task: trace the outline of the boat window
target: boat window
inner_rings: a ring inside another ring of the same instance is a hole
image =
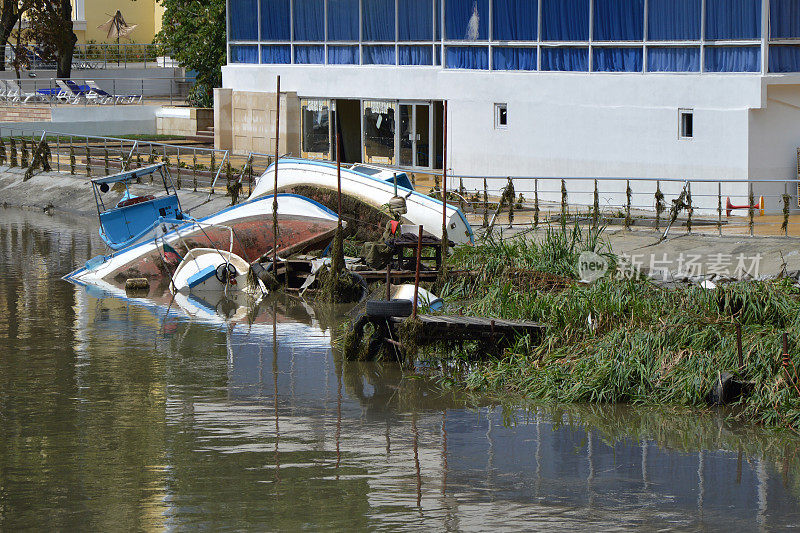
[[[383,170],[370,167],[362,166],[358,165],[354,165],[351,169],[357,172],[368,175],[373,176],[380,174]]]
[[[395,161],[395,104],[387,101],[364,101],[364,161],[368,163],[376,163],[393,165]]]

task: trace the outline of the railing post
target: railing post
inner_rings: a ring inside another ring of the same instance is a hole
[[[722,213],[721,190],[721,182],[718,182],[718,224],[717,222],[719,236],[723,235],[722,234]]]
[[[56,136],[56,144],[57,172],[60,172],[60,136],[58,133]]]

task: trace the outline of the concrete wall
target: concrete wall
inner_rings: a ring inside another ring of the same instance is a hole
[[[96,106],[82,107],[60,106],[52,107],[52,122],[12,122],[0,124],[4,128],[11,128],[29,131],[38,131],[45,130],[56,133],[80,135],[89,135],[110,136],[126,134],[156,134],[156,113],[161,106]]]
[[[795,84],[775,84],[766,86],[766,104],[765,108],[750,110],[749,153],[749,176],[755,179],[798,179],[798,147],[800,147],[800,83]],[[771,212],[780,212],[783,206],[781,195],[787,190],[794,198],[791,203],[797,208],[797,186],[785,188],[784,184],[759,184],[754,187],[755,196],[765,195],[766,209]]]
[[[214,125],[214,110],[205,108],[171,107],[167,106],[160,109],[156,112],[156,129],[158,134],[194,136],[199,132]]]
[[[275,138],[276,98],[275,93],[235,90],[214,92],[219,98],[215,103],[215,147],[222,149],[230,149],[237,153],[252,152],[272,154],[275,150]],[[298,154],[300,146],[300,127],[299,98],[295,92],[281,93],[280,108],[280,154]]]

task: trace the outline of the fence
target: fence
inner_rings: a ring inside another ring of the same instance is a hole
[[[153,68],[173,66],[172,61],[169,57],[165,57],[158,45],[150,44],[120,43],[118,44],[77,44],[73,52],[72,67],[76,69],[136,68]],[[35,46],[27,49],[25,70],[51,70],[56,68],[55,61],[44,59],[38,52]],[[6,45],[4,58],[7,69],[13,68],[14,51],[12,46]]]
[[[17,105],[22,104],[55,105],[81,105],[104,104],[114,105],[127,104],[144,104],[147,100],[157,99],[167,101],[171,104],[184,103],[188,94],[195,82],[194,78],[170,76],[145,78],[103,77],[62,79],[56,78],[41,78],[0,80],[0,100]]]
[[[563,220],[592,222],[661,232],[665,230],[692,232],[701,227],[719,234],[780,235],[800,235],[796,194],[800,181],[795,179],[743,180],[616,178],[488,177],[448,175],[447,201],[462,208],[472,225],[523,228],[559,223]],[[253,152],[234,154],[224,150],[146,140],[91,136],[78,136],[0,127],[0,164],[27,166],[31,163],[33,150],[43,139],[47,140],[52,170],[88,176],[101,176],[157,162],[166,162],[178,189],[208,192],[209,195],[242,187],[235,194],[243,198],[249,195],[256,179],[265,172],[274,159],[272,155]],[[441,177],[430,174],[411,175],[418,192],[441,198]]]

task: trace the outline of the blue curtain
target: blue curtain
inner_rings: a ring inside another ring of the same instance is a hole
[[[359,4],[358,0],[328,0],[328,41],[358,41],[359,37]]]
[[[363,41],[395,41],[395,4],[394,0],[363,0],[362,4],[363,16]]]
[[[433,54],[431,46],[400,46],[398,52],[399,57],[398,58],[400,65],[433,65]]]
[[[440,66],[441,64],[441,58],[442,54],[441,45],[437,45],[435,46],[434,57],[434,65]]]
[[[261,64],[287,64],[291,63],[290,46],[286,45],[281,45],[265,46],[261,45]]]
[[[589,41],[589,0],[542,0],[542,40],[551,41]]]
[[[541,71],[577,71],[588,72],[588,48],[580,48],[576,47],[570,48],[560,48],[543,47],[541,50]]]
[[[359,52],[357,46],[332,46],[328,45],[328,64],[339,64],[354,65],[359,63]]]
[[[522,70],[533,71],[537,70],[537,52],[535,48],[496,47],[493,47],[493,70]]]
[[[705,70],[708,72],[756,72],[760,71],[760,47],[748,47],[721,46],[717,47],[705,47]]]
[[[761,38],[761,0],[706,0],[706,40],[757,39]]]
[[[800,38],[800,0],[770,0],[770,25],[772,38]]]
[[[229,0],[229,36],[230,40],[258,40],[258,7],[257,0]]]
[[[290,5],[289,0],[261,0],[261,41],[290,41]]]
[[[593,16],[594,24],[593,41],[638,41],[643,39],[644,13],[644,0],[594,0],[594,12]]]
[[[433,16],[434,2],[431,0],[399,0],[398,7],[398,32],[400,41],[429,41],[433,40]]]
[[[468,47],[446,47],[446,68],[465,69],[471,69],[488,70],[488,48],[473,46]]]
[[[374,64],[395,65],[395,50],[394,46],[363,46],[362,51],[363,56],[362,59],[363,64]]]
[[[800,72],[800,46],[780,46],[772,45],[769,50],[769,72],[781,73],[788,72]]]
[[[597,47],[593,49],[593,70],[596,72],[641,72],[643,65],[643,52],[641,48],[613,48]]]
[[[294,10],[293,14],[294,20],[294,41],[324,41],[324,0],[294,0]]]
[[[324,64],[325,62],[324,46],[295,46],[295,64]]]
[[[537,36],[538,2],[534,0],[493,0],[493,12],[492,16],[493,24],[493,40],[512,41],[535,41]]]
[[[658,48],[648,48],[647,56],[648,72],[700,72],[700,48],[664,47]]]
[[[258,45],[230,45],[230,57],[231,63],[258,63]]]
[[[649,0],[648,29],[648,40],[699,40],[701,36],[702,0]]]
[[[488,31],[489,9],[488,0],[445,0],[445,38],[449,40],[466,40],[470,22],[476,8],[478,15],[478,40],[486,40],[488,37]]]
[[[438,41],[441,40],[441,15],[442,9],[441,0],[435,0],[436,10],[435,8],[434,25],[435,29],[434,40]]]

